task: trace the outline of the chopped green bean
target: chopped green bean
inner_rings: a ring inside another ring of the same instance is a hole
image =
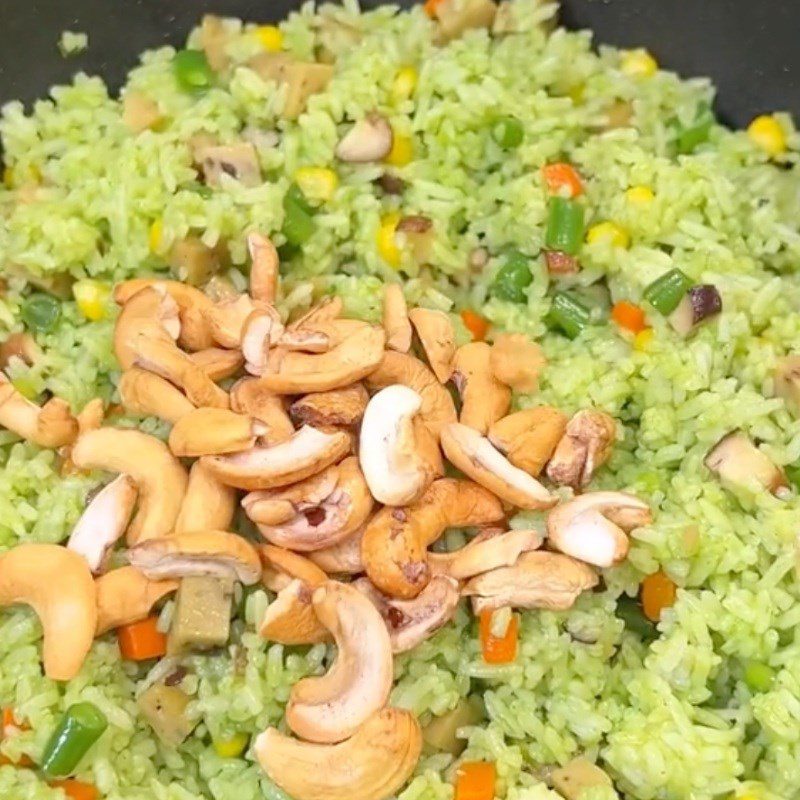
[[[626,629],[640,637],[643,642],[647,643],[653,640],[657,637],[657,632],[653,623],[645,617],[644,613],[640,604],[633,598],[626,595],[621,595],[617,601],[616,616],[624,621]]]
[[[577,253],[582,243],[584,234],[584,209],[582,205],[574,200],[557,196],[550,199],[548,220],[545,239],[547,248],[572,255]]]
[[[760,662],[751,662],[746,665],[744,673],[744,680],[748,687],[754,692],[766,692],[771,688],[775,678],[775,670],[768,665]]]
[[[692,282],[680,269],[672,269],[662,275],[645,288],[644,298],[663,315],[667,316],[674,311],[687,292],[693,286]]]
[[[186,49],[177,52],[173,58],[173,66],[175,77],[183,90],[193,92],[206,90],[213,84],[214,74],[203,51]]]
[[[547,316],[546,321],[550,329],[559,330],[572,339],[576,338],[590,323],[590,310],[575,297],[565,292],[557,292],[553,297],[551,309]]]
[[[49,777],[65,776],[71,774],[82,758],[107,728],[108,722],[104,714],[93,703],[83,702],[70,706],[59,722],[46,745],[41,762],[41,770]]]
[[[513,250],[508,255],[504,264],[498,272],[492,285],[491,291],[498,298],[517,303],[524,303],[527,298],[525,289],[531,284],[533,277],[530,270],[528,258],[521,252]]]
[[[49,295],[39,293],[32,295],[25,300],[20,310],[21,319],[29,329],[39,333],[45,333],[51,331],[55,326],[61,314],[61,308],[58,300]]]
[[[524,129],[522,124],[517,118],[510,116],[506,116],[498,119],[494,122],[492,129],[492,135],[497,144],[504,149],[508,150],[517,148],[522,142],[524,138]]]
[[[302,246],[314,234],[315,226],[313,218],[314,211],[307,201],[299,188],[294,183],[289,189],[283,200],[284,220],[282,232],[290,246],[294,248]]]

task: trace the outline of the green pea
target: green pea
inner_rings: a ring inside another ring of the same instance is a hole
[[[517,148],[522,142],[524,138],[524,129],[522,123],[514,117],[510,116],[505,116],[496,120],[492,128],[492,135],[497,144],[504,149],[508,150]]]
[[[759,693],[769,691],[771,688],[775,678],[775,670],[766,664],[759,662],[751,662],[746,665],[744,673],[744,680],[748,687],[753,691]]]
[[[192,92],[205,90],[213,84],[214,74],[203,51],[187,50],[178,51],[173,58],[173,67],[175,76],[182,89]]]
[[[499,271],[492,286],[492,293],[498,298],[517,303],[526,303],[527,295],[525,289],[530,285],[533,279],[529,266],[528,258],[521,252],[513,250],[508,255],[504,264]]]
[[[33,294],[22,304],[20,315],[24,323],[29,329],[39,333],[45,333],[51,331],[55,326],[61,314],[61,308],[58,300],[49,295],[43,294]]]

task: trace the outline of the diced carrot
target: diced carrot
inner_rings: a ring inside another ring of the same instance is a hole
[[[569,188],[569,197],[577,197],[583,193],[583,186],[581,178],[577,171],[570,164],[564,163],[546,164],[542,170],[545,181],[551,194],[560,194],[563,187]]]
[[[636,305],[626,301],[620,301],[614,304],[611,314],[613,320],[621,327],[635,334],[639,333],[647,327],[646,324],[644,311]]]
[[[488,610],[480,613],[479,629],[483,659],[488,664],[504,664],[512,662],[516,659],[518,644],[519,621],[516,615],[512,616],[504,637],[496,637],[491,633],[492,611]]]
[[[664,572],[659,571],[648,576],[641,583],[641,596],[642,606],[645,616],[653,622],[658,622],[664,609],[674,605],[676,598],[676,585]]]
[[[470,332],[474,341],[483,341],[490,327],[489,322],[484,318],[472,310],[466,309],[461,312],[461,318],[465,326]]]
[[[4,754],[0,754],[0,766],[5,766],[9,765],[21,768],[31,768],[35,766],[35,763],[27,755],[23,754],[18,761],[14,761]]]
[[[435,19],[437,16],[437,12],[439,7],[445,0],[426,0],[423,7],[426,13],[431,19]]]
[[[52,788],[60,788],[70,800],[99,800],[100,795],[98,791],[94,786],[72,779],[65,780],[56,780],[49,783]]]
[[[492,762],[464,762],[458,768],[456,775],[455,800],[492,800],[495,794],[496,768]]]
[[[142,621],[123,626],[117,629],[118,643],[122,657],[127,660],[140,661],[163,656],[166,652],[167,637],[157,629],[158,617],[152,616]]]

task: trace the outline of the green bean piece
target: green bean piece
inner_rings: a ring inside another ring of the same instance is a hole
[[[584,234],[584,209],[582,205],[574,200],[558,196],[550,198],[548,220],[545,238],[545,242],[548,249],[574,255],[578,252],[582,243]]]
[[[645,288],[644,297],[653,307],[663,315],[667,316],[674,311],[687,292],[693,285],[691,280],[679,269],[672,269],[662,275]]]
[[[760,662],[751,662],[746,665],[744,673],[744,680],[747,685],[753,692],[760,693],[765,692],[770,690],[775,678],[775,670],[768,665]]]
[[[46,745],[40,767],[47,777],[59,777],[71,774],[92,745],[97,741],[108,726],[107,717],[93,704],[86,701],[70,706],[59,722]]]
[[[588,325],[590,321],[590,310],[575,297],[565,292],[557,292],[553,297],[551,308],[546,318],[546,322],[551,329],[559,330],[572,339],[576,338]]]
[[[508,255],[504,264],[498,272],[492,285],[492,293],[498,298],[517,303],[524,303],[527,299],[526,288],[532,283],[533,277],[530,270],[528,258],[521,252],[513,250]]]
[[[496,143],[505,150],[509,150],[517,148],[522,142],[524,138],[524,129],[522,123],[514,117],[510,116],[504,116],[495,121],[492,128],[492,135]]]
[[[194,92],[206,90],[213,84],[214,74],[203,51],[186,49],[178,51],[173,58],[173,67],[175,76],[179,84],[185,91]]]
[[[645,617],[642,607],[637,600],[626,595],[623,595],[618,598],[616,612],[616,616],[624,621],[626,630],[637,635],[644,643],[648,643],[657,637],[657,632],[654,624]]]
[[[51,331],[55,326],[61,314],[60,301],[49,295],[38,293],[27,298],[20,309],[20,315],[23,322],[29,329],[39,333],[45,333]]]

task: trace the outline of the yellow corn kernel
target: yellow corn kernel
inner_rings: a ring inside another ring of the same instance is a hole
[[[214,749],[217,755],[221,758],[237,758],[244,752],[249,742],[249,735],[245,733],[238,733],[228,739],[214,740],[213,743]]]
[[[389,153],[385,158],[385,162],[394,166],[401,167],[410,163],[413,159],[414,154],[412,137],[398,134],[394,134],[392,147]]]
[[[256,35],[263,48],[270,52],[280,52],[283,48],[283,35],[281,31],[278,27],[270,25],[263,25],[256,28]]]
[[[587,234],[587,241],[590,245],[602,242],[609,242],[612,246],[620,248],[627,248],[630,243],[630,237],[626,230],[614,222],[606,221],[597,224],[591,227]]]
[[[3,171],[3,183],[6,188],[10,190],[14,188],[14,173],[11,167],[6,166]]]
[[[628,76],[646,78],[651,77],[658,71],[658,63],[655,59],[646,49],[640,48],[623,53],[620,63],[621,70]]]
[[[382,217],[376,238],[377,247],[379,254],[383,260],[391,266],[395,268],[400,266],[401,252],[396,242],[395,237],[396,229],[401,217],[398,212],[392,212]]]
[[[397,102],[408,99],[413,95],[417,85],[418,79],[418,75],[417,71],[414,67],[408,66],[400,69],[395,77],[392,87],[392,97]]]
[[[302,167],[295,172],[294,179],[305,197],[312,201],[327,201],[332,198],[339,184],[338,176],[332,169],[316,167]]]
[[[640,352],[646,352],[649,348],[653,338],[653,328],[646,328],[636,334],[633,341],[633,345],[634,349]]]
[[[104,282],[88,279],[78,281],[73,285],[72,290],[78,307],[85,318],[91,321],[98,321],[106,318],[108,314],[108,303],[110,296],[110,287]]]
[[[568,92],[568,95],[575,105],[579,105],[583,103],[585,96],[585,84],[580,83],[571,87]]]
[[[635,205],[646,205],[652,202],[655,198],[654,192],[648,187],[643,185],[639,185],[630,188],[625,192],[625,196],[628,202]]]
[[[161,246],[163,235],[163,220],[160,218],[154,221],[150,227],[148,240],[149,248],[152,253],[157,253]]]
[[[754,119],[746,130],[751,141],[772,157],[783,154],[787,147],[786,135],[779,122],[772,115],[763,115]]]

